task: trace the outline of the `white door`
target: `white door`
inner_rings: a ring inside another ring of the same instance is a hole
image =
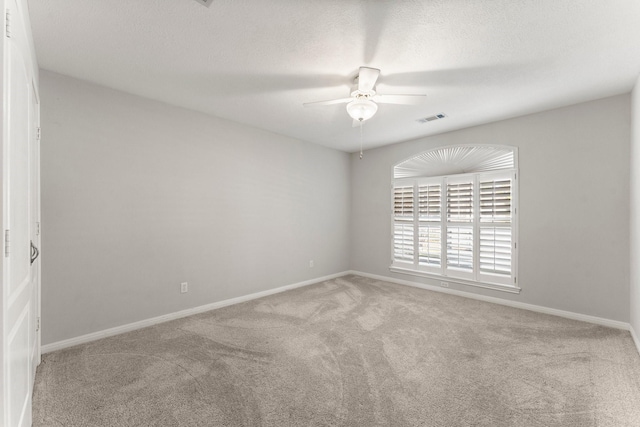
[[[3,165],[3,193],[5,242],[4,255],[2,308],[3,324],[3,409],[4,425],[14,427],[26,427],[31,425],[31,397],[36,364],[39,357],[37,325],[38,308],[37,263],[31,263],[35,251],[31,245],[39,246],[36,224],[39,220],[38,185],[38,145],[37,141],[38,111],[37,97],[34,81],[35,68],[27,35],[27,25],[21,14],[27,11],[20,9],[27,4],[21,1],[12,0],[5,3],[8,7],[8,30],[4,38],[5,72],[4,78],[5,102],[3,116],[5,131]]]

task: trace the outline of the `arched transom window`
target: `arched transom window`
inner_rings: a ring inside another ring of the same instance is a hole
[[[394,167],[392,212],[392,271],[429,277],[437,277],[446,285],[448,281],[519,293],[516,274],[517,258],[517,148],[504,146],[464,146],[440,147],[427,151],[400,163]]]

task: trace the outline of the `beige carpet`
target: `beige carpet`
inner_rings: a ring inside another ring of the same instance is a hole
[[[38,370],[34,398],[34,426],[41,426],[481,426],[640,426],[640,358],[627,332],[355,276],[348,276],[45,355]]]

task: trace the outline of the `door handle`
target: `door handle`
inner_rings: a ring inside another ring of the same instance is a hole
[[[30,263],[33,264],[38,257],[39,255],[39,251],[37,247],[33,244],[33,241],[30,242],[31,250],[31,254]]]

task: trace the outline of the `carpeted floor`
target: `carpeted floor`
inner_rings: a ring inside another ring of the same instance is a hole
[[[640,358],[628,332],[360,277],[344,277],[48,354],[38,370],[34,398],[34,426],[366,426],[570,426],[640,426]]]

